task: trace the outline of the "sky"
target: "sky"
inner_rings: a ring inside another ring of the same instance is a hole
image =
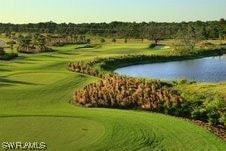
[[[222,18],[226,19],[226,0],[0,0],[0,22],[5,23],[31,23],[46,22],[51,21],[59,23],[70,23],[110,22],[114,21],[135,22],[148,22],[152,21],[161,22],[170,22],[193,21],[199,20],[203,21],[218,20]]]

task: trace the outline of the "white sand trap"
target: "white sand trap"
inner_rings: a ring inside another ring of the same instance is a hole
[[[159,50],[165,49],[169,49],[171,47],[168,46],[158,45],[154,47],[154,49]]]

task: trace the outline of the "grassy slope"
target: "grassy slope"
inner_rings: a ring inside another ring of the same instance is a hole
[[[0,62],[0,121],[0,142],[5,141],[46,141],[49,150],[118,150],[136,150],[134,149],[151,150],[222,150],[226,148],[226,143],[205,130],[197,126],[176,118],[159,114],[133,111],[128,111],[105,109],[91,109],[71,106],[69,102],[73,93],[74,89],[79,89],[88,83],[97,81],[99,79],[85,75],[70,72],[66,70],[66,64],[71,61],[84,60],[102,56],[105,57],[125,54],[140,53],[167,53],[165,52],[146,49],[146,44],[139,45],[135,44],[109,44],[97,49],[81,49],[75,50],[73,46],[59,47],[56,52],[32,55],[23,55],[25,58],[8,62]]]

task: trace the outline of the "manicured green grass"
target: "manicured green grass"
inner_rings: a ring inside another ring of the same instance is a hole
[[[47,143],[48,150],[52,151],[73,150],[173,150],[189,150],[215,150],[224,150],[226,147],[226,143],[206,130],[202,128],[177,118],[149,112],[130,111],[110,109],[90,108],[75,107],[69,103],[73,95],[74,90],[83,88],[86,84],[98,81],[97,78],[67,71],[67,63],[82,60],[92,59],[96,57],[107,57],[126,54],[152,54],[157,53],[161,54],[168,53],[167,50],[162,51],[148,49],[148,44],[138,44],[134,43],[122,44],[107,44],[97,49],[74,49],[76,46],[55,47],[56,52],[29,55],[20,53],[21,59],[10,61],[0,61],[0,144],[4,141],[43,141]]]
[[[70,117],[52,117],[48,116],[44,117],[38,117],[26,116],[24,117],[19,117],[1,118],[2,123],[0,126],[1,131],[4,131],[3,135],[1,135],[1,139],[7,142],[14,141],[19,141],[26,142],[30,141],[35,142],[46,142],[48,150],[69,150],[78,149],[83,146],[91,144],[102,135],[104,131],[104,127],[99,123],[95,121],[84,118]],[[16,124],[16,129],[15,127]],[[6,134],[7,131],[7,136]]]

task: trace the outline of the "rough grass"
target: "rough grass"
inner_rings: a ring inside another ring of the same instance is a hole
[[[224,97],[225,102],[226,100],[226,83],[224,82],[222,83],[201,83],[185,84],[181,84],[177,86],[177,89],[181,91],[182,92],[190,94],[197,94],[195,93],[204,94],[214,95],[218,94]]]
[[[89,50],[79,49],[75,49],[75,46],[55,47],[57,51],[49,53],[37,54],[29,55],[25,54],[21,54],[22,58],[8,62],[4,61],[0,61],[0,144],[4,141],[43,141],[47,143],[49,150],[109,150],[184,150],[224,150],[226,147],[226,143],[209,132],[202,128],[177,118],[154,113],[150,113],[135,111],[128,111],[108,109],[92,109],[73,106],[69,103],[75,89],[80,89],[89,83],[97,81],[99,79],[90,76],[69,72],[66,68],[68,62],[91,59],[95,57],[106,57],[127,54],[132,54],[145,53],[149,54],[156,53],[167,53],[167,50],[159,51],[148,49],[148,44],[134,44],[136,43],[120,44],[108,44],[104,45],[100,48]]]

